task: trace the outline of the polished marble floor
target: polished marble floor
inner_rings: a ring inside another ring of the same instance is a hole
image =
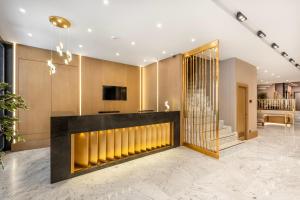
[[[33,199],[102,199],[155,200],[174,199],[183,200],[187,199],[208,200],[242,200],[246,199],[281,200],[300,200],[300,125],[290,128],[272,125],[259,130],[259,137],[224,152],[220,160],[216,160],[200,154],[184,147],[181,147],[132,161],[54,184],[49,184],[49,148],[40,149],[7,154],[4,161],[6,166],[4,171],[0,170],[0,199],[18,199],[22,200]]]

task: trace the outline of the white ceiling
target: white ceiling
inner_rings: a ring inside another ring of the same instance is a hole
[[[267,39],[275,42],[280,46],[280,50],[284,50],[298,62],[300,62],[300,13],[300,0],[183,0],[109,0],[109,5],[104,5],[102,0],[0,0],[0,34],[5,40],[48,49],[53,48],[58,36],[48,21],[48,16],[55,15],[66,17],[73,23],[69,33],[71,51],[82,55],[136,65],[145,65],[157,58],[162,59],[174,54],[181,53],[216,39],[220,39],[220,55],[221,59],[237,57],[259,67],[258,74],[258,83],[262,79],[266,82],[296,81],[300,81],[300,71],[263,42],[229,14],[240,10],[249,18],[245,23],[256,30],[261,29],[267,34]],[[26,14],[19,13],[19,8],[26,8]],[[119,40],[112,40],[110,36],[118,36]],[[229,13],[219,6],[224,5],[229,11]],[[161,23],[163,28],[157,28],[156,23]],[[88,28],[93,29],[91,33],[86,32]],[[83,48],[79,49],[78,44],[83,44]],[[27,33],[32,33],[32,37],[28,37]],[[131,45],[131,41],[135,41],[136,45]],[[191,43],[192,38],[197,40]],[[161,53],[166,50],[166,54]],[[280,74],[280,78],[275,77]],[[117,51],[120,55],[116,56]]]

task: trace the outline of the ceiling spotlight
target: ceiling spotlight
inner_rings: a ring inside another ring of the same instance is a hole
[[[105,5],[109,5],[109,0],[103,0],[103,4]]]
[[[144,58],[143,62],[147,62],[146,58],[145,60]]]
[[[236,17],[237,20],[241,22],[243,22],[247,20],[247,18],[243,13],[239,12],[237,12]]]
[[[273,74],[272,72],[271,76],[275,76],[274,72]]]
[[[134,46],[135,44],[134,40],[133,42],[132,40],[131,45]]]
[[[285,52],[283,52],[280,54],[284,57],[287,57],[289,55]]]
[[[91,30],[93,29],[89,28],[86,30],[90,33],[93,31]]]
[[[19,8],[19,11],[23,14],[27,13],[25,12],[27,11],[23,8]]]
[[[162,54],[166,54],[166,51],[162,51]]]
[[[274,50],[275,49],[279,48],[279,47],[276,43],[272,43],[271,46]]]
[[[280,75],[275,76],[278,78],[280,78]]]
[[[30,37],[34,36],[31,34],[33,33],[31,33],[26,34]]]
[[[191,42],[195,42],[196,40],[197,39],[193,38],[192,37]]]
[[[258,66],[255,68],[258,70],[261,68]]]
[[[268,70],[264,70],[264,73],[268,73]]]
[[[295,63],[295,60],[291,58],[290,57],[289,62],[294,63]]]
[[[81,48],[84,46],[80,44],[78,45],[80,49]]]
[[[160,23],[159,23],[155,26],[158,28],[162,28],[162,24]]]
[[[298,63],[294,65],[297,67],[297,69],[300,65]]]
[[[120,55],[117,51],[116,56],[120,56]]]
[[[289,82],[289,80],[286,80],[286,82]]]
[[[257,36],[261,38],[267,37],[266,36],[266,34],[260,30],[257,32]]]

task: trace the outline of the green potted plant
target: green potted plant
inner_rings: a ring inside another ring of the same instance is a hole
[[[27,107],[22,97],[17,95],[10,92],[10,86],[6,83],[1,82],[0,85],[0,108],[3,113],[5,113],[10,112],[10,113],[14,112],[18,109],[27,109]],[[10,115],[5,115],[1,116],[0,117],[0,136],[4,136],[6,140],[16,142],[24,141],[24,139],[19,135],[17,131],[14,130],[14,124],[19,120],[15,117]],[[0,147],[0,165],[1,165],[3,169],[4,167],[2,159],[3,155],[4,155],[3,148]]]

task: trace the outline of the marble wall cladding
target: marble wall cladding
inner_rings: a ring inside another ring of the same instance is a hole
[[[300,126],[296,124],[296,128],[288,128],[281,126],[267,126],[263,129],[259,129],[259,137],[240,145],[235,151],[226,153],[218,160],[206,156],[184,147],[180,147],[138,159],[54,184],[50,184],[50,152],[48,148],[13,153],[9,153],[4,157],[5,169],[0,171],[0,200],[55,199],[77,199],[130,200],[141,199],[146,200],[150,199],[167,200],[249,200],[257,199],[270,200],[298,200],[300,196]]]

